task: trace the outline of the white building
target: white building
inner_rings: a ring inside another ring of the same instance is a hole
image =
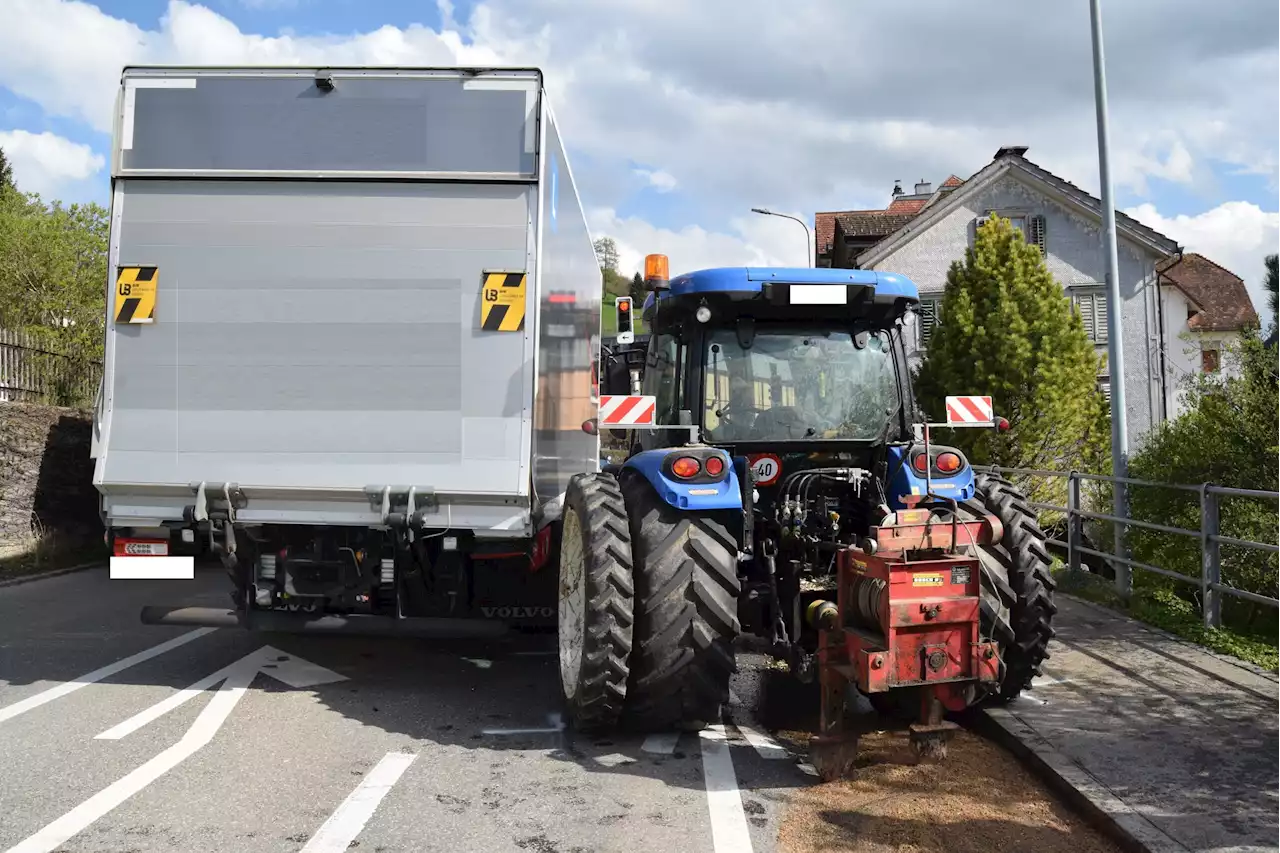
[[[928,337],[940,314],[941,299],[951,262],[962,259],[982,218],[995,214],[1009,219],[1043,252],[1049,270],[1071,296],[1099,353],[1106,354],[1108,322],[1100,201],[1069,182],[1050,173],[1025,158],[1026,147],[1001,148],[989,164],[966,181],[951,175],[936,191],[923,181],[909,195],[896,186],[891,204],[883,210],[822,212],[815,217],[817,266],[888,270],[911,278],[921,290],[921,316],[913,362],[927,349]],[[1129,428],[1134,450],[1152,427],[1179,414],[1181,380],[1191,371],[1220,369],[1222,345],[1259,320],[1241,279],[1199,255],[1185,255],[1174,240],[1117,211],[1117,241]],[[1105,365],[1098,381],[1109,396],[1111,378]]]

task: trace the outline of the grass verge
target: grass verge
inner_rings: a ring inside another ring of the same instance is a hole
[[[77,566],[100,560],[104,562],[108,559],[109,553],[104,544],[67,543],[54,537],[43,537],[0,549],[0,580],[4,580]]]
[[[1090,572],[1071,572],[1064,564],[1056,563],[1052,573],[1058,583],[1058,591],[1119,611],[1140,621],[1216,652],[1232,656],[1274,672],[1280,664],[1280,650],[1275,639],[1239,633],[1228,628],[1212,629],[1204,627],[1200,615],[1192,604],[1166,590],[1148,590],[1136,589],[1127,605],[1120,597],[1111,582]]]

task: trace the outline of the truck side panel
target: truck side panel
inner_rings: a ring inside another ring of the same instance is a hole
[[[599,349],[602,276],[577,191],[552,112],[544,99],[543,118],[544,136],[540,214],[538,219],[540,300],[538,352],[538,381],[534,406],[534,443],[535,489],[538,500],[549,505],[548,516],[554,517],[571,477],[576,473],[599,470],[599,438],[582,431],[583,422],[596,416],[598,404],[596,373]]]
[[[261,495],[310,490],[348,501],[357,516],[369,513],[363,493],[369,486],[402,485],[443,494],[515,497],[528,492],[525,392],[534,379],[526,354],[531,331],[493,332],[479,328],[485,272],[531,270],[530,219],[535,183],[428,183],[121,179],[118,264],[155,266],[159,277],[153,325],[109,325],[104,434],[96,479],[109,505],[141,505],[179,519],[193,482],[229,482],[247,489],[251,519],[255,487]]]

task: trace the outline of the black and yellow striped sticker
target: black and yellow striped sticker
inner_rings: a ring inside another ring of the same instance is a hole
[[[118,272],[114,300],[113,318],[117,324],[148,324],[154,322],[158,276],[158,269],[154,266],[120,266]]]
[[[483,282],[481,308],[481,329],[487,331],[499,331],[510,332],[523,330],[525,314],[525,295],[527,274],[523,272],[501,272],[485,271]]]

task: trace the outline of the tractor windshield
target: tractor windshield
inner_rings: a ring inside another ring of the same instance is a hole
[[[707,337],[704,425],[709,440],[719,442],[834,440],[874,440],[881,437],[898,408],[899,392],[888,332],[863,332],[854,334],[844,330],[758,330],[749,348],[743,348],[734,329],[712,331]]]

